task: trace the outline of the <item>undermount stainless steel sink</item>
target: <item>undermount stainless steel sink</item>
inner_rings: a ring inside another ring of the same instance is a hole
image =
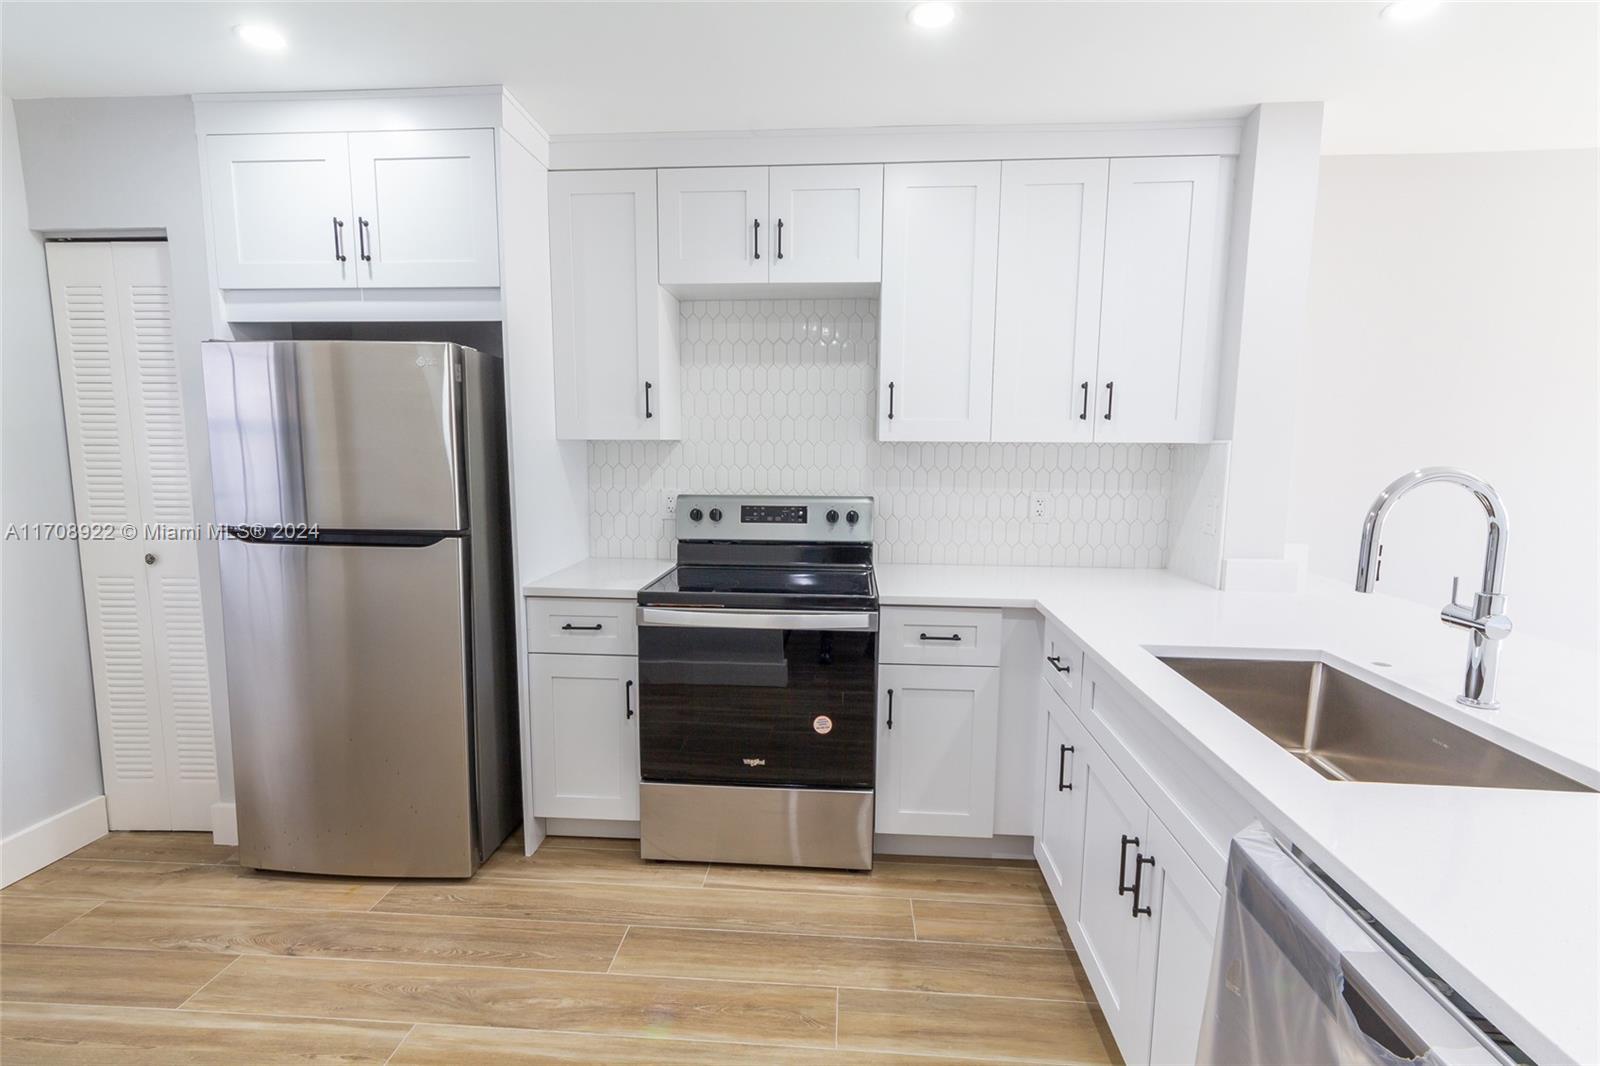
[[[1510,751],[1320,661],[1293,661],[1164,656],[1160,660],[1249,724],[1330,780],[1384,782],[1590,792],[1594,789]]]

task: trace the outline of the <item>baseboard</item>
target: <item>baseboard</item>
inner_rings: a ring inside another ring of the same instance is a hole
[[[102,794],[23,829],[0,841],[0,888],[8,885],[68,855],[108,833],[106,799]]]
[[[544,835],[628,839],[638,839],[640,835],[639,823],[636,819],[631,821],[590,819],[544,818]]]
[[[233,846],[238,844],[236,805],[230,802],[216,802],[210,806],[211,824],[214,845]]]
[[[928,836],[896,834],[874,834],[874,855],[1002,859],[1033,859],[1033,837],[998,835],[991,838],[975,838]]]

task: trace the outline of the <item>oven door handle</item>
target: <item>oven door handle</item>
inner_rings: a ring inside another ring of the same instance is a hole
[[[639,607],[637,620],[641,626],[656,626],[721,629],[862,631],[876,632],[878,628],[878,614],[874,612],[788,612],[724,611],[694,608],[669,608]]]

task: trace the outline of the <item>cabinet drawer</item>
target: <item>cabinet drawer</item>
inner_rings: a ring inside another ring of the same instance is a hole
[[[920,608],[884,608],[880,614],[879,662],[883,664],[996,666],[1000,663],[1001,611],[992,609]]]
[[[528,652],[533,653],[547,652],[554,653],[632,655],[637,653],[636,602],[630,599],[530,598],[526,600]]]
[[[1050,685],[1068,706],[1075,710],[1080,709],[1079,695],[1084,667],[1084,653],[1082,648],[1068,636],[1060,626],[1053,622],[1047,622],[1044,640],[1044,673]]]

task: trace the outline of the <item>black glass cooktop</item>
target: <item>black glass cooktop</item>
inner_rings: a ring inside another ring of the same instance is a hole
[[[842,567],[832,568],[810,567],[680,565],[638,593],[640,605],[668,605],[719,606],[750,609],[873,609],[876,605],[876,588],[870,568]]]

